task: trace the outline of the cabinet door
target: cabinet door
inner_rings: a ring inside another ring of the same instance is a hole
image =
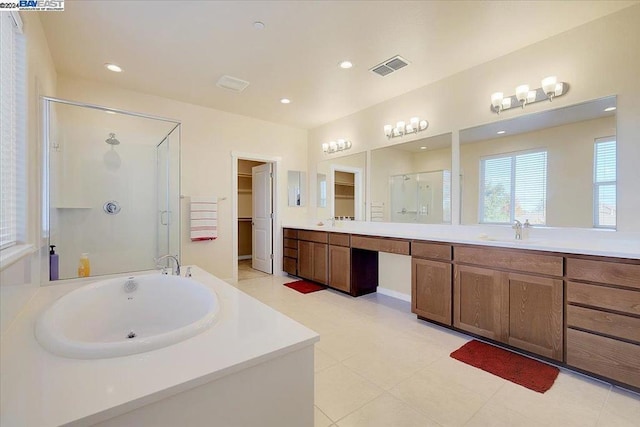
[[[303,278],[313,280],[313,247],[314,243],[305,241],[298,241],[298,275]]]
[[[509,305],[509,327],[508,344],[538,354],[561,361],[563,357],[563,319],[562,315],[563,299],[563,284],[562,280],[512,273],[508,273]]]
[[[321,243],[313,243],[313,273],[312,280],[322,284],[327,284],[328,280],[328,245]]]
[[[454,282],[454,326],[460,329],[501,342],[507,342],[508,322],[509,311],[508,306],[508,287],[504,284],[505,278],[503,273],[488,269],[456,265],[455,269]]]
[[[347,292],[351,292],[351,257],[350,248],[330,245],[329,248],[329,286]]]
[[[451,270],[452,266],[448,263],[438,262],[416,258],[412,258],[412,312],[422,317],[448,325],[452,324],[451,299]]]

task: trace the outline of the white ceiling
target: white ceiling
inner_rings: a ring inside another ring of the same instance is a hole
[[[65,11],[40,15],[58,73],[114,84],[126,88],[279,123],[305,128],[316,127],[521,48],[634,4],[639,1],[178,1],[65,1]],[[380,77],[368,71],[372,66],[399,54],[412,64],[386,77]],[[249,87],[241,94],[216,87],[215,83],[223,74],[250,81]],[[107,71],[102,65],[107,62],[118,63],[125,71],[119,74]],[[350,70],[339,69],[338,62],[347,58],[356,65]],[[262,30],[254,30],[253,21],[263,21],[267,27]],[[281,97],[291,98],[292,103],[286,106],[279,103]]]

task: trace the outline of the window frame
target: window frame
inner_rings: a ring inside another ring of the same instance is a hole
[[[1,152],[0,156],[10,155],[9,165],[2,165],[9,168],[10,184],[9,210],[4,212],[3,219],[7,219],[10,228],[7,241],[0,242],[3,264],[8,260],[4,259],[15,254],[18,246],[26,241],[26,189],[26,157],[26,43],[22,29],[22,21],[18,12],[12,11],[6,14],[2,14],[1,19],[6,20],[3,25],[8,21],[10,30],[13,34],[10,43],[10,49],[6,51],[9,62],[9,83],[9,87],[4,89],[10,93],[3,93],[3,98],[9,97],[9,115],[1,114],[5,120],[2,127],[6,131],[8,125],[8,131],[3,136],[0,147]],[[8,76],[3,76],[3,81]]]
[[[480,157],[479,163],[478,210],[478,223],[485,225],[510,225],[515,222],[516,196],[516,158],[519,156],[540,153],[545,153],[545,181],[548,180],[548,147],[538,147],[535,148],[505,153],[501,153]],[[511,161],[510,186],[510,194],[509,221],[507,222],[485,221],[485,210],[484,197],[485,181],[486,161],[494,159],[504,159],[508,157]],[[545,223],[536,225],[546,226],[546,221],[547,193],[545,184],[545,202],[544,206],[545,218]]]
[[[616,134],[604,137],[599,137],[594,139],[593,150],[593,196],[593,228],[604,229],[617,229],[617,204],[618,194],[617,179],[618,147]],[[615,172],[616,170],[615,180],[597,182],[598,150],[598,144],[607,143],[609,142],[614,142],[615,148]],[[616,209],[615,221],[614,225],[600,225],[600,211],[599,207],[600,195],[600,187],[605,186],[610,186],[613,185],[615,189],[616,201],[615,209]]]

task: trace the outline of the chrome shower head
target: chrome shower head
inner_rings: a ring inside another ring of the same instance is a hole
[[[115,133],[110,133],[109,136],[110,137],[106,139],[105,142],[110,145],[119,145],[120,143],[120,141],[119,140],[115,138]]]

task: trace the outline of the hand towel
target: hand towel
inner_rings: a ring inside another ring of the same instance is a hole
[[[217,238],[217,197],[191,197],[190,206],[190,233],[191,241],[213,240]]]

